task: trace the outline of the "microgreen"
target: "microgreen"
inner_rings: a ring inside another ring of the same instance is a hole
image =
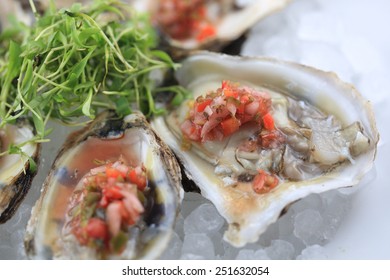
[[[156,50],[157,38],[147,14],[137,14],[128,6],[117,0],[100,0],[87,7],[76,3],[70,9],[56,10],[52,1],[50,8],[42,15],[38,15],[33,1],[29,1],[35,18],[34,24],[28,28],[20,24],[17,29],[5,31],[0,35],[0,130],[7,124],[15,122],[21,116],[31,118],[37,135],[32,141],[41,141],[46,138],[48,133],[46,125],[49,119],[54,119],[66,124],[74,125],[85,121],[85,117],[92,120],[101,109],[113,109],[120,115],[130,114],[133,109],[141,110],[147,116],[164,113],[164,109],[156,107],[155,97],[158,92],[162,92],[165,88],[158,88],[151,74],[156,71],[166,71],[178,67],[164,51]],[[174,103],[178,103],[186,93],[182,88],[174,86],[169,88],[176,96]]]

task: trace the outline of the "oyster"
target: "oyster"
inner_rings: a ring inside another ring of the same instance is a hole
[[[351,86],[340,81],[335,74],[296,64],[265,58],[243,58],[204,52],[191,56],[184,61],[176,76],[179,82],[193,93],[194,99],[186,102],[167,116],[153,119],[152,126],[173,150],[181,161],[187,175],[200,189],[202,195],[213,202],[219,212],[230,224],[223,238],[235,246],[242,246],[249,242],[255,242],[271,223],[275,222],[288,205],[312,193],[318,193],[337,188],[356,185],[373,164],[379,137],[370,104]]]
[[[0,157],[0,223],[3,223],[10,219],[31,187],[32,180],[36,174],[37,169],[33,170],[30,166],[29,158],[37,162],[39,154],[39,144],[31,142],[26,144],[21,147],[21,151],[24,155],[7,153],[8,147],[24,143],[30,141],[34,136],[34,132],[27,119],[19,119],[15,125],[6,124],[0,131],[0,152],[5,154]]]
[[[203,49],[213,50],[217,50],[238,38],[242,35],[259,20],[280,9],[287,5],[290,0],[265,0],[249,1],[215,0],[199,0],[193,1],[171,0],[160,0],[156,1],[151,0],[136,4],[137,8],[144,6],[151,13],[156,25],[161,31],[168,46],[172,49],[172,53],[177,57],[188,54],[190,51]]]
[[[135,113],[119,119],[112,111],[101,113],[87,128],[70,135],[56,159],[42,189],[42,194],[33,210],[27,229],[25,243],[27,254],[30,258],[45,259],[99,259],[103,258],[138,259],[156,259],[163,251],[169,242],[183,194],[181,186],[181,173],[175,157],[165,144],[154,134],[142,113]]]

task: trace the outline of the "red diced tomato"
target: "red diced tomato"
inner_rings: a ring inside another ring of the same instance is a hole
[[[264,189],[265,179],[265,175],[264,173],[260,173],[255,176],[252,185],[253,183],[253,190],[257,193],[261,194],[267,192]]]
[[[106,169],[106,173],[107,177],[112,178],[118,178],[120,175],[122,178],[122,175],[120,171],[116,169],[111,167],[107,167]]]
[[[88,236],[94,239],[98,239],[105,240],[108,238],[108,228],[105,222],[102,220],[98,218],[92,218],[88,220],[88,223],[86,227],[86,232]]]
[[[246,105],[245,103],[241,103],[237,108],[237,113],[241,115],[243,115],[245,111],[245,107]]]
[[[238,93],[235,91],[233,90],[235,89],[227,88],[223,90],[224,95],[227,97],[231,97],[236,98],[238,97]]]
[[[263,124],[265,129],[270,130],[268,131],[274,130],[275,126],[274,128],[274,120],[271,114],[269,113],[268,113],[263,116]]]
[[[197,112],[203,112],[207,106],[211,104],[212,100],[213,99],[207,99],[201,102],[202,103],[197,104]]]
[[[223,94],[227,97],[232,97],[236,99],[238,98],[239,94],[240,93],[236,90],[238,89],[233,86],[235,85],[231,85],[231,83],[227,81],[224,81],[223,80],[221,89],[223,90]]]
[[[104,189],[103,190],[103,195],[110,200],[117,200],[123,198],[123,196],[120,188],[116,186],[111,186],[113,187],[108,187]]]
[[[138,179],[137,178],[137,174],[135,170],[136,169],[132,169],[129,173],[129,179],[131,183],[135,183]]]
[[[147,184],[147,180],[145,175],[143,174],[137,174],[135,169],[134,169],[129,172],[129,181],[134,184],[136,184],[138,189],[142,191],[144,190]]]
[[[205,18],[207,13],[206,7],[203,5],[199,7],[197,11],[198,16],[201,18]]]
[[[88,242],[88,236],[84,227],[82,227],[76,226],[72,228],[72,232],[75,236],[81,245],[86,245]]]
[[[207,25],[201,29],[199,34],[196,36],[196,40],[199,42],[201,42],[211,37],[215,36],[216,32],[216,28],[211,25]]]
[[[140,176],[139,175],[138,180],[136,184],[139,190],[142,191],[144,190],[147,185],[147,181],[146,176],[142,176],[144,175]]]
[[[242,103],[247,104],[250,100],[249,96],[245,94],[243,95],[241,95],[240,100]]]
[[[240,126],[240,121],[234,117],[231,117],[221,122],[221,125],[224,137],[232,134],[238,130]]]
[[[268,174],[264,171],[263,170],[259,170],[259,172],[255,177],[253,181],[252,186],[254,191],[259,194],[263,194],[267,193],[278,185],[279,181],[278,178],[272,175]]]
[[[99,207],[104,208],[106,208],[108,206],[109,202],[106,196],[104,194],[100,200],[99,205]]]
[[[223,90],[228,87],[229,83],[229,81],[223,80],[222,82],[221,89]]]

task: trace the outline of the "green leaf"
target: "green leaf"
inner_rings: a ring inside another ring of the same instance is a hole
[[[117,235],[110,240],[110,244],[113,249],[113,252],[116,253],[120,253],[124,248],[125,247],[128,240],[128,236],[122,231],[120,231]]]
[[[25,73],[24,74],[23,80],[21,86],[22,90],[22,94],[26,94],[29,89],[31,88],[33,77],[33,61],[31,60],[30,59],[27,63],[27,68]]]
[[[37,164],[33,158],[31,157],[28,158],[29,164],[29,168],[30,172],[32,172],[33,173],[37,171]]]
[[[37,116],[36,114],[33,114],[33,121],[35,129],[36,129],[37,135],[43,138],[45,134],[45,126],[44,122],[42,118]]]
[[[69,76],[67,86],[71,88],[72,88],[76,87],[79,82],[79,79],[82,73],[83,73],[86,71],[86,67],[87,63],[93,52],[93,50],[96,48],[93,48],[90,52],[75,65],[72,69],[72,71]]]
[[[91,105],[93,94],[92,89],[89,93],[87,98],[83,104],[82,109],[83,114],[88,117],[92,118],[93,116],[93,114],[91,112]]]
[[[1,118],[4,118],[6,114],[6,104],[8,101],[11,86],[12,82],[19,74],[20,69],[22,64],[22,60],[20,56],[21,50],[20,45],[11,40],[9,47],[9,62],[7,66],[7,70],[5,74],[5,77],[3,85],[1,85],[0,100],[0,114]]]
[[[175,64],[169,55],[165,52],[158,50],[154,50],[153,52],[152,50],[152,55],[156,56],[158,58],[167,63],[174,68]]]
[[[125,116],[131,114],[132,110],[131,111],[130,105],[126,97],[123,96],[119,98],[115,101],[116,109],[116,111],[119,116]]]
[[[9,62],[8,67],[6,75],[6,82],[8,83],[12,82],[13,79],[19,75],[19,70],[22,64],[21,53],[21,46],[13,41],[10,42],[9,51],[9,58],[10,64]]]

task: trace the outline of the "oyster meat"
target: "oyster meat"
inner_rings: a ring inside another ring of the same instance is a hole
[[[275,222],[288,205],[312,193],[318,193],[337,188],[356,185],[359,181],[372,167],[376,152],[376,146],[379,138],[370,104],[351,86],[340,81],[336,75],[297,64],[264,58],[245,58],[202,52],[185,59],[176,76],[179,82],[193,93],[194,99],[185,102],[167,116],[154,119],[152,125],[180,159],[186,174],[199,188],[202,195],[213,202],[219,212],[227,221],[229,226],[223,237],[234,246],[242,246],[249,242],[255,242],[271,223]]]
[[[32,180],[36,174],[37,170],[30,167],[30,159],[36,162],[38,161],[39,151],[39,144],[33,142],[29,142],[34,136],[33,128],[30,125],[27,119],[19,119],[15,125],[7,124],[2,128],[0,130],[0,153],[4,153],[0,158],[0,223],[4,223],[11,218],[14,213],[31,187]],[[27,143],[21,147],[21,153],[11,154],[7,152],[10,146],[15,146],[23,143]]]
[[[168,244],[183,195],[181,184],[181,172],[176,160],[169,148],[157,137],[142,114],[135,113],[119,119],[113,111],[102,112],[87,128],[70,135],[56,159],[42,189],[42,194],[33,210],[27,229],[25,243],[27,254],[30,258],[45,259],[153,259],[158,257]]]

